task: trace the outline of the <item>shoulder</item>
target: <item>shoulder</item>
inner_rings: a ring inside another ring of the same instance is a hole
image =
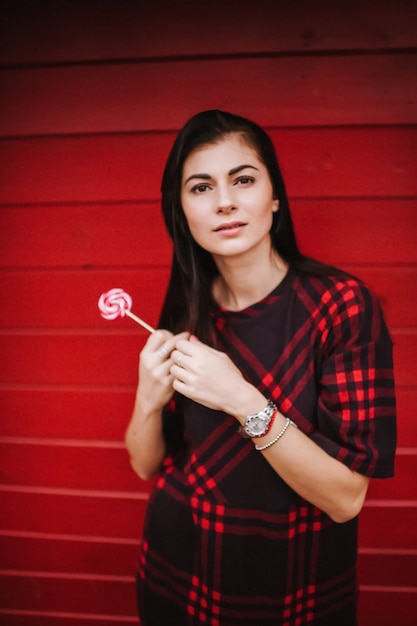
[[[359,279],[348,275],[341,274],[320,276],[310,275],[297,277],[294,288],[309,307],[309,311],[321,329],[345,329],[351,332],[355,326],[358,333],[363,330],[370,339],[377,341],[384,336],[388,337],[388,333],[378,298],[366,284]]]
[[[303,291],[307,292],[310,296],[312,304],[331,310],[342,308],[347,308],[356,307],[358,311],[365,309],[369,303],[378,303],[377,299],[370,289],[360,280],[354,277],[342,274],[340,275],[330,275],[320,276],[314,275],[298,276],[295,281],[295,288],[297,292]]]

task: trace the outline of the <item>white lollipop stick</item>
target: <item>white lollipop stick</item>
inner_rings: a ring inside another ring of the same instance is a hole
[[[123,317],[126,315],[151,333],[155,333],[155,329],[130,311],[132,304],[132,299],[130,295],[121,289],[114,288],[100,296],[98,303],[99,310],[103,318],[110,320],[114,320],[118,317]]]
[[[125,310],[125,314],[133,320],[144,328],[151,333],[155,333],[155,329],[143,320],[128,310]]]

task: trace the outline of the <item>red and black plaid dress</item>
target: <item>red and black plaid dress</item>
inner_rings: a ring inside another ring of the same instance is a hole
[[[165,414],[166,435],[170,444],[180,451],[168,458],[151,494],[138,565],[138,603],[143,626],[353,626],[356,622],[357,585],[356,581],[357,519],[339,525],[299,496],[280,479],[251,441],[238,435],[238,422],[232,417],[180,397],[175,412]],[[392,344],[377,301],[361,283],[351,278],[298,277],[290,272],[275,290],[261,302],[241,312],[213,311],[219,349],[227,352],[246,377],[279,406],[282,412],[329,454],[356,471],[374,477],[392,476],[395,445],[395,406],[392,367]],[[284,437],[276,446],[286,446]]]

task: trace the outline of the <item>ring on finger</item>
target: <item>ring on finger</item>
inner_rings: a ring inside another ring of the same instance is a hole
[[[157,353],[163,360],[168,355],[169,351],[168,347],[167,347],[166,343],[165,343],[161,345],[157,351]]]

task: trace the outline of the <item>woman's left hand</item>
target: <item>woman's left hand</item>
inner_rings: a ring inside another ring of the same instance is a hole
[[[197,338],[193,336],[188,340],[179,340],[176,345],[176,349],[170,354],[174,363],[171,367],[171,373],[174,379],[173,384],[174,389],[188,398],[209,408],[226,412],[235,415],[239,412],[235,405],[241,389],[243,393],[250,385],[244,378],[240,371],[226,354],[200,342]]]

